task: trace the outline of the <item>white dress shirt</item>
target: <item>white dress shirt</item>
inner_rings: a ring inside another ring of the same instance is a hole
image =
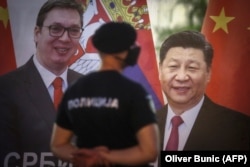
[[[194,123],[202,105],[204,100],[204,95],[197,105],[190,109],[184,112],[180,115],[183,120],[183,122],[179,127],[179,140],[178,151],[182,151],[184,147],[188,137],[190,133]],[[166,145],[170,135],[172,127],[171,119],[175,116],[175,114],[171,108],[169,104],[168,107],[168,112],[166,118],[165,130],[164,137],[163,150],[165,150]]]
[[[45,85],[48,90],[50,96],[53,102],[53,98],[54,86],[53,88],[52,83],[56,77],[61,77],[63,80],[62,87],[63,85],[63,92],[65,91],[68,86],[67,78],[67,74],[68,68],[59,76],[57,76],[51,72],[49,71],[41,65],[37,59],[36,54],[33,58],[34,63],[42,78],[42,81],[43,79]]]

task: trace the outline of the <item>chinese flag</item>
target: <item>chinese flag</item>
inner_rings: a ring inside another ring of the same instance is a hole
[[[13,44],[11,34],[10,24],[7,6],[6,0],[1,0],[0,3],[0,44],[0,75],[1,75],[10,71],[16,68],[16,63],[14,53]]]
[[[214,58],[212,66],[212,77],[207,89],[207,95],[210,97],[216,102],[220,104],[236,110],[245,114],[250,115],[250,11],[249,13],[250,5],[249,0],[210,0],[204,20],[202,31],[214,47]]]

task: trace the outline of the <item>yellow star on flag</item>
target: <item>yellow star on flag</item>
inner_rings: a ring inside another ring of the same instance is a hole
[[[0,21],[2,21],[4,25],[5,29],[7,27],[8,17],[9,19],[8,12],[7,8],[4,8],[0,6]]]
[[[210,16],[211,19],[216,23],[214,28],[213,31],[214,32],[218,30],[218,29],[222,29],[223,30],[227,33],[228,33],[228,29],[227,24],[234,19],[236,18],[234,17],[226,17],[225,15],[225,11],[223,7],[222,9],[219,16]]]

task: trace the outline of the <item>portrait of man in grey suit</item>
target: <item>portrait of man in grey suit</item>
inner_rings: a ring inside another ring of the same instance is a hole
[[[60,166],[59,162],[53,160],[54,158],[50,150],[50,143],[52,128],[56,115],[56,107],[53,103],[55,94],[53,84],[54,79],[58,77],[61,82],[61,91],[65,91],[68,86],[82,75],[68,68],[68,64],[72,56],[76,53],[82,31],[83,21],[83,7],[78,3],[71,0],[49,0],[43,4],[38,14],[34,31],[34,39],[36,46],[36,51],[26,64],[0,77],[0,129],[1,133],[0,140],[0,166],[23,166],[30,165],[39,166],[39,164],[56,166]]]

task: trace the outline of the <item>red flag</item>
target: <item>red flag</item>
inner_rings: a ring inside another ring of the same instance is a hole
[[[250,115],[250,18],[250,11],[249,13],[250,4],[248,0],[210,0],[204,20],[202,31],[207,37],[214,47],[214,58],[212,66],[212,77],[207,89],[207,94],[218,103],[246,114]]]
[[[136,81],[142,84],[146,89],[153,97],[154,102],[157,109],[163,106],[163,98],[160,83],[158,77],[158,71],[156,58],[152,35],[151,30],[148,10],[146,0],[134,1],[128,1],[124,0],[120,1],[114,1],[110,0],[106,1],[94,1],[93,0],[91,4],[90,1],[82,0],[84,8],[86,8],[84,15],[84,31],[81,39],[80,40],[80,45],[79,49],[76,55],[74,56],[70,65],[70,68],[83,73],[87,73],[92,70],[97,66],[98,61],[94,56],[98,54],[91,44],[91,37],[95,30],[101,25],[106,22],[113,21],[122,21],[129,22],[137,31],[138,35],[137,42],[142,48],[139,59],[138,64],[134,67],[126,69],[125,70],[124,74]]]
[[[0,3],[0,44],[0,75],[1,75],[12,70],[16,68],[16,63],[14,53],[13,44],[11,34],[10,24],[9,17],[6,0],[1,0]]]

